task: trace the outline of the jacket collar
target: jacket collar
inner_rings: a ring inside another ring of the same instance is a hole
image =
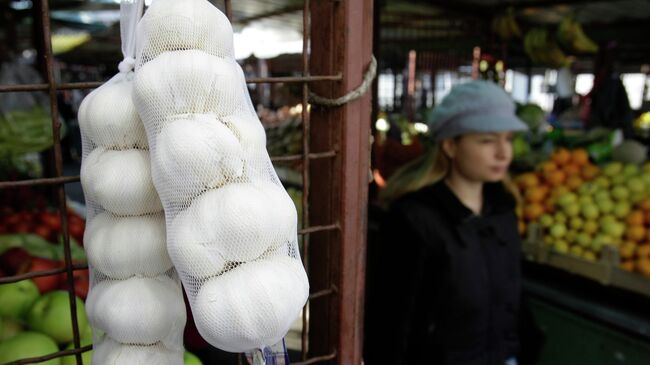
[[[443,214],[452,224],[457,225],[469,222],[477,217],[470,209],[465,206],[447,185],[443,180],[425,188],[421,191],[423,199],[427,199],[433,206],[437,206]],[[484,200],[482,217],[487,217],[502,214],[514,210],[515,206],[515,201],[513,196],[507,192],[501,183],[485,183],[483,192]]]

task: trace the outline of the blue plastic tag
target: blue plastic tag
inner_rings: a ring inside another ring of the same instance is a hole
[[[264,349],[259,349],[252,352],[246,353],[246,358],[249,364],[254,365],[290,365],[290,363],[286,346],[284,339],[283,340],[272,346],[265,347]]]

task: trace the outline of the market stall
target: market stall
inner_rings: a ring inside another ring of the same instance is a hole
[[[419,157],[427,147],[426,128],[429,113],[454,85],[473,79],[491,80],[503,86],[517,102],[517,115],[530,126],[530,131],[516,136],[513,142],[515,156],[511,174],[521,197],[518,213],[524,256],[522,260],[527,300],[547,340],[536,363],[545,364],[574,363],[646,363],[650,358],[650,317],[647,312],[650,296],[648,213],[650,192],[647,137],[648,103],[648,45],[646,37],[650,16],[649,4],[639,1],[567,1],[559,3],[544,1],[457,1],[411,2],[387,1],[379,11],[377,53],[381,54],[372,165],[374,178],[371,198],[369,248],[371,252],[382,215],[380,193],[394,170]]]

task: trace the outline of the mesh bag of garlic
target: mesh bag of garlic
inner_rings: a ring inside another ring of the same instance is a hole
[[[91,275],[91,285],[86,304],[86,311],[93,330],[93,364],[134,365],[144,364],[175,365],[183,362],[183,346],[182,337],[186,319],[186,314],[180,281],[167,252],[165,219],[162,205],[154,186],[151,174],[149,148],[144,127],[132,100],[135,59],[135,30],[138,19],[142,16],[143,0],[121,0],[121,17],[122,50],[125,58],[119,65],[119,73],[88,95],[81,103],[78,118],[82,134],[83,151],[81,173],[81,180],[86,200],[88,225],[83,237]]]
[[[153,181],[163,203],[167,225],[168,251],[185,289],[198,330],[209,343],[225,351],[236,352],[254,351],[280,342],[306,302],[309,290],[308,280],[298,253],[296,208],[277,177],[266,149],[266,136],[249,97],[243,72],[234,57],[232,28],[226,16],[206,0],[155,0],[138,24],[136,67],[133,98],[137,110],[144,123],[150,148]]]

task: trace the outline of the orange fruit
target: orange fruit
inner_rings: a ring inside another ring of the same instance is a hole
[[[549,190],[549,188],[545,186],[536,186],[538,187],[533,187],[527,190],[525,194],[525,198],[527,202],[534,203],[541,203],[548,194]]]
[[[636,242],[630,241],[625,241],[624,243],[620,245],[619,250],[620,257],[624,259],[628,259],[633,257],[636,251],[637,247],[637,246]]]
[[[639,258],[645,258],[650,259],[650,243],[646,243],[637,247],[636,253]]]
[[[540,217],[544,212],[544,208],[541,204],[537,203],[530,203],[532,204],[527,204],[524,209],[524,215],[527,221],[533,221]]]
[[[636,269],[642,274],[647,277],[650,277],[650,259],[646,258],[639,258],[636,263]]]
[[[558,168],[556,164],[552,161],[546,161],[541,164],[541,170],[543,174],[547,174],[554,171],[558,170]]]
[[[589,156],[586,150],[581,148],[571,151],[571,159],[572,163],[577,164],[575,165],[583,166],[589,163]]]
[[[553,198],[549,199],[546,199],[543,204],[545,211],[549,213],[554,213],[556,208],[555,205],[555,199]]]
[[[587,181],[593,180],[595,178],[600,174],[600,169],[598,166],[591,164],[588,163],[582,167],[581,174],[583,178]]]
[[[646,238],[646,230],[644,226],[642,225],[632,225],[627,227],[625,235],[628,240],[636,242],[640,242]]]
[[[521,220],[519,220],[518,223],[518,230],[520,235],[523,236],[526,232],[526,227],[527,227],[525,222]]]
[[[643,200],[639,205],[640,208],[646,211],[650,211],[650,198]]]
[[[530,172],[531,173],[525,173],[517,177],[517,184],[520,188],[520,190],[525,191],[525,190],[539,185],[540,183],[538,176],[534,173]]]
[[[567,175],[571,176],[576,175],[580,175],[581,171],[581,167],[578,165],[571,163],[569,164],[568,164],[563,167],[563,170]]]
[[[563,194],[570,192],[570,190],[568,187],[560,185],[561,186],[558,186],[553,188],[551,196],[554,197],[558,197]]]
[[[639,210],[634,210],[627,216],[626,221],[628,225],[633,226],[643,226],[643,225],[645,221],[645,216],[643,211]]]
[[[555,151],[551,157],[554,162],[559,166],[563,166],[569,162],[571,158],[571,154],[568,149],[564,148],[559,148],[559,149]]]
[[[624,260],[621,264],[620,266],[621,268],[622,269],[629,272],[633,272],[635,267],[635,262],[632,260]]]
[[[559,171],[554,171],[545,176],[546,179],[549,184],[553,186],[559,186],[563,184],[565,182],[566,178],[566,173],[562,171],[558,170]]]
[[[569,176],[567,180],[566,185],[569,189],[574,190],[578,189],[583,183],[583,181],[578,175]]]

